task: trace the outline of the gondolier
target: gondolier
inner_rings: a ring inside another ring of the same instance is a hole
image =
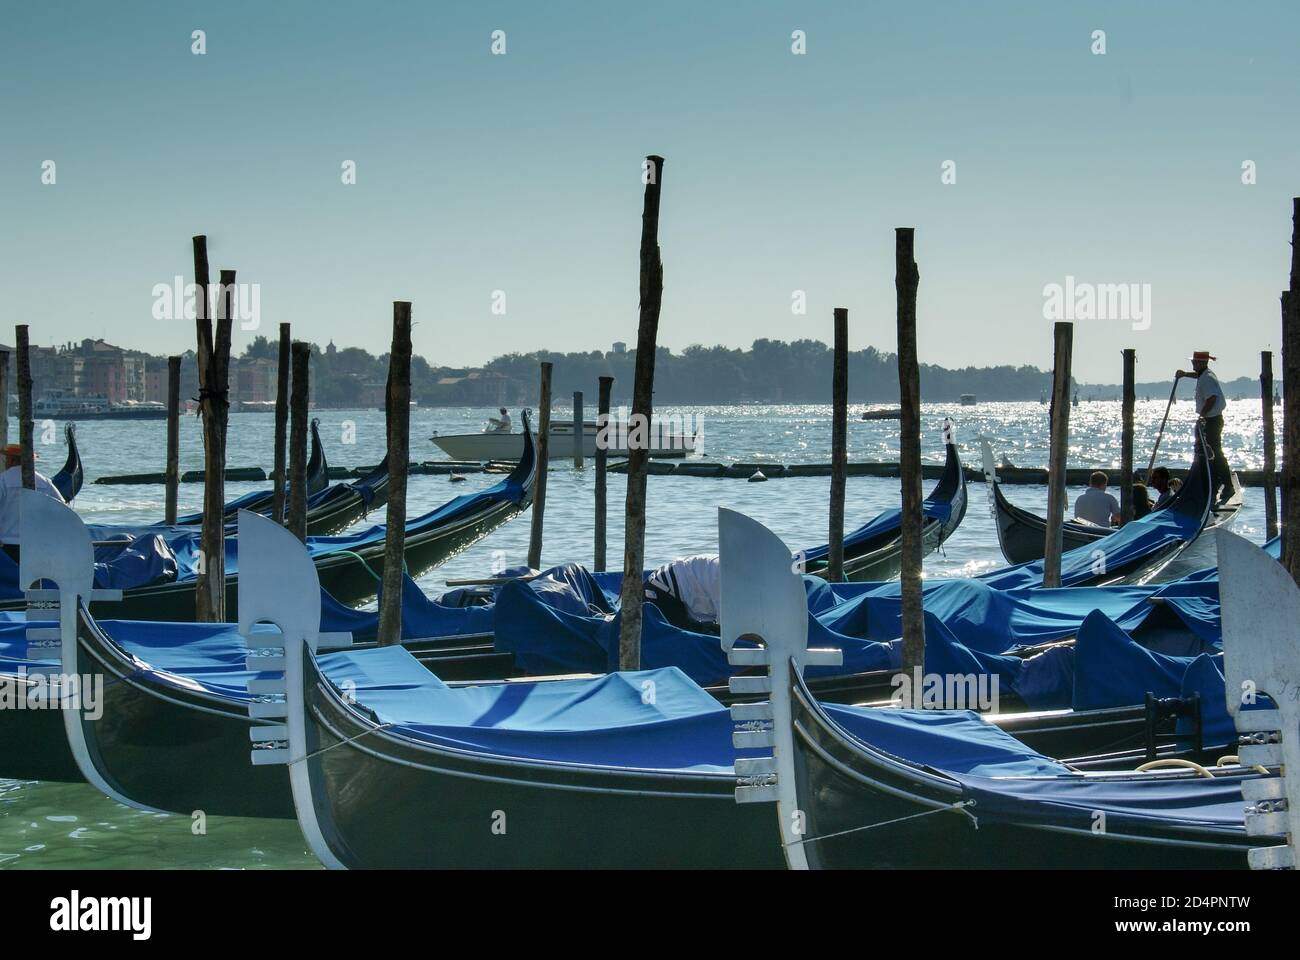
[[[10,444],[4,447],[5,469],[0,475],[0,545],[15,563],[19,558],[19,527],[20,513],[18,492],[23,488],[22,473],[22,445]],[[64,504],[65,499],[54,484],[42,474],[34,471],[35,480],[34,489]],[[33,460],[40,459],[34,451]]]
[[[1204,424],[1204,436],[1212,454],[1211,468],[1212,488],[1215,493],[1222,489],[1222,499],[1226,500],[1233,495],[1234,489],[1231,472],[1227,466],[1221,443],[1223,427],[1223,414],[1226,408],[1226,398],[1216,375],[1209,369],[1208,364],[1211,360],[1218,360],[1206,351],[1196,351],[1191,358],[1192,371],[1177,370],[1176,378],[1190,377],[1196,380],[1195,401],[1198,416]]]

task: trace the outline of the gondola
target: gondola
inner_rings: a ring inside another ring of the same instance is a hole
[[[802,678],[802,667],[833,652],[810,650],[797,606],[801,589],[781,568],[781,542],[755,522],[736,523],[745,558],[766,557],[767,575],[754,569],[744,582],[767,605],[749,616],[750,634],[763,639],[761,654],[747,661],[770,664],[770,701],[735,712],[737,723],[768,722],[766,756],[738,763],[737,801],[746,806],[777,802],[773,824],[782,831],[781,847],[789,865],[797,868],[970,867],[1242,868],[1252,845],[1244,825],[1243,787],[1249,797],[1269,778],[1249,769],[1256,759],[1244,748],[1238,764],[1204,767],[1188,763],[1147,765],[1130,771],[1082,772],[1030,748],[962,711],[912,711],[896,716],[894,725],[864,726],[857,711],[818,704]],[[790,583],[782,593],[771,581],[784,577]]]
[[[526,455],[502,481],[477,493],[461,496],[407,523],[404,560],[409,576],[416,577],[476,542],[529,505],[535,480],[535,458],[530,439],[526,445]],[[378,525],[347,536],[309,537],[307,543],[324,589],[341,604],[354,605],[375,597],[382,574],[386,531]],[[198,545],[198,533],[191,528],[164,537],[175,560],[177,574],[148,585],[125,589],[119,602],[100,601],[92,606],[96,615],[105,618],[192,621]],[[226,537],[226,608],[229,616],[235,616],[238,608],[239,556],[237,537]],[[0,609],[19,609],[23,606],[12,561],[8,561],[8,599],[0,603]],[[90,526],[94,541],[103,541],[120,532],[120,528]],[[147,527],[140,532],[151,536],[158,531]],[[0,554],[0,576],[7,562]]]
[[[881,514],[858,529],[844,536],[844,579],[857,582],[887,580],[897,576],[901,567],[901,510],[895,509]],[[967,504],[965,476],[957,449],[951,421],[944,420],[945,466],[939,481],[923,503],[922,551],[925,556],[936,549],[957,529],[965,515]],[[797,554],[806,573],[824,577],[830,546],[823,545]]]
[[[76,440],[75,424],[70,422],[65,425],[65,434],[67,445],[67,457],[63,466],[50,480],[66,502],[71,503],[79,493],[84,481],[84,472]]]
[[[278,732],[265,726],[276,707],[274,671],[297,662],[316,671],[306,688],[323,711],[343,709],[315,734],[320,745],[338,742],[327,775],[349,777],[349,818],[396,784],[370,777],[411,777],[402,787],[402,816],[431,800],[427,773],[452,778],[438,786],[440,808],[452,811],[448,834],[437,833],[448,849],[412,848],[384,830],[358,839],[356,866],[474,865],[483,839],[468,828],[484,803],[507,804],[519,845],[497,843],[485,865],[573,865],[579,863],[584,818],[623,815],[627,790],[637,791],[636,815],[686,815],[700,824],[679,842],[655,853],[653,837],[594,852],[601,865],[775,865],[764,823],[742,815],[724,824],[734,757],[725,710],[673,669],[610,677],[450,687],[428,673],[400,647],[267,657],[268,633],[255,632],[254,622],[271,618],[295,637],[295,623],[306,623],[312,639],[319,635],[320,607],[316,573],[299,542],[268,520],[245,513],[240,538],[248,545],[251,593],[240,629],[248,643],[230,644],[230,625],[117,624],[149,648],[149,660],[136,656],[97,624],[80,598],[89,588],[90,541],[72,512],[34,495],[43,526],[64,549],[81,541],[66,560],[55,549],[24,554],[24,576],[58,583],[60,611],[73,617],[55,658],[63,672],[104,678],[94,716],[65,709],[67,747],[84,777],[112,798],[143,808],[281,817],[290,810],[289,782],[280,766],[258,764],[256,776],[240,776],[236,765],[250,742]],[[37,746],[44,769],[28,767],[19,775],[57,778],[60,759],[53,712],[0,711],[7,739]],[[748,840],[750,853],[725,852],[718,833],[734,827]],[[405,766],[435,739],[436,772]],[[452,710],[438,731],[420,711],[441,701]],[[380,734],[398,741],[402,757],[390,771]],[[413,754],[389,713],[417,726]],[[472,741],[481,734],[506,754],[483,757]],[[558,753],[551,748],[558,728],[574,735]],[[553,837],[540,829],[541,817],[554,818],[560,832]],[[661,707],[644,710],[646,689],[655,690]],[[350,733],[330,742],[330,733],[357,724]],[[352,819],[345,830],[370,829]],[[578,802],[566,798],[570,788],[582,793]],[[652,766],[655,755],[672,769]],[[477,719],[465,726],[466,710]]]
[[[311,448],[305,473],[308,493],[308,534],[316,537],[340,533],[369,510],[386,503],[387,459],[368,476],[357,481],[340,483],[330,486],[328,478],[329,467],[319,432],[319,419],[313,418],[310,423]],[[274,491],[258,490],[227,502],[222,512],[227,526],[233,529],[239,510],[246,509],[266,515],[273,507]],[[179,517],[176,522],[179,526],[199,526],[203,521],[202,511]]]
[[[983,465],[1001,550],[1008,563],[1016,564],[1043,559],[1046,535],[1046,519],[1010,502],[1003,493],[988,443],[984,440]],[[1114,533],[1114,529],[1068,519],[1062,525],[1063,550],[1067,551],[1095,544]],[[1242,505],[1242,490],[1234,475],[1234,493],[1221,503],[1212,505],[1203,533],[1216,529],[1227,529],[1234,520]],[[1213,538],[1202,535],[1183,558],[1186,563],[1200,566],[1214,561],[1207,555],[1194,552],[1203,544],[1212,546]],[[1199,461],[1204,452],[1202,444],[1198,443],[1195,461]],[[1194,462],[1189,473],[1199,470],[1198,462]],[[1181,489],[1173,498],[1181,498]],[[1172,500],[1163,509],[1174,506]]]

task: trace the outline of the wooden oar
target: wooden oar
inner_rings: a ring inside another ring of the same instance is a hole
[[[1163,433],[1176,392],[1179,379],[1176,375],[1168,402],[1151,455],[1147,471],[1144,478],[1148,483],[1149,481]]]

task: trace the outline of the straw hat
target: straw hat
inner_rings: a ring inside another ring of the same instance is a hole
[[[1212,356],[1208,351],[1195,351],[1190,359],[1191,362],[1202,361],[1206,362],[1213,361],[1217,361],[1217,357]]]

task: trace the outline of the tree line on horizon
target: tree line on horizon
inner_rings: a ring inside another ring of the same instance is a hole
[[[665,346],[656,349],[655,397],[658,402],[710,404],[740,402],[828,403],[833,351],[826,343],[812,339],[782,341],[760,338],[749,349],[693,345],[676,354]],[[438,367],[418,355],[411,357],[412,397],[422,405],[534,404],[537,399],[539,362],[550,361],[553,365],[552,395],[560,405],[580,389],[594,413],[599,376],[614,376],[614,405],[631,396],[636,350],[508,353],[494,358],[480,368]],[[981,401],[1028,401],[1051,395],[1051,373],[1030,365],[948,368],[934,364],[920,364],[921,392],[926,402],[958,402],[962,394],[973,394]],[[312,343],[312,393],[318,405],[329,407],[359,406],[368,384],[384,383],[387,375],[388,353],[374,355],[356,346],[327,351]],[[869,347],[849,352],[849,402],[854,403],[897,403],[898,384],[895,354]],[[276,358],[279,345],[260,335],[245,348],[245,356]],[[1119,386],[1072,385],[1083,399],[1118,397]],[[1166,395],[1173,381],[1138,383],[1138,397]],[[1242,392],[1256,381],[1243,378],[1223,384],[1229,395]]]

